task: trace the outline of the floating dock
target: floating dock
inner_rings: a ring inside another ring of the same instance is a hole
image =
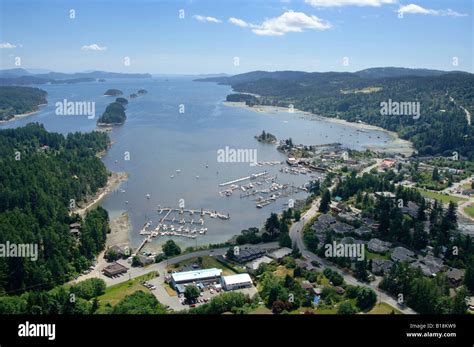
[[[267,171],[264,171],[264,172],[253,174],[252,175],[240,178],[230,181],[222,183],[219,184],[220,187],[225,186],[237,183],[238,182],[240,182],[251,179],[255,179],[264,175],[267,174]]]

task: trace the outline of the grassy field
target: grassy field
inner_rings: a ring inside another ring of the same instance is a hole
[[[386,252],[386,254],[382,254],[374,253],[370,252],[366,247],[365,252],[365,256],[367,260],[374,259],[381,259],[388,260],[390,259],[390,255],[389,252]]]
[[[386,303],[382,302],[374,306],[374,307],[370,312],[369,310],[368,314],[391,314],[393,311],[394,313],[395,314],[404,314],[396,308]]]
[[[470,206],[464,209],[465,213],[469,215],[472,218],[474,218],[474,205]]]
[[[141,281],[145,281],[153,279],[158,275],[155,271],[151,273],[147,274],[125,282],[106,288],[105,293],[98,298],[101,306],[109,303],[113,306],[115,305],[122,299],[127,295],[131,294],[139,290],[149,291],[147,288],[140,284]]]
[[[291,275],[289,276],[293,277],[293,269],[287,269],[285,266],[281,265],[279,266],[278,266],[277,270],[273,272],[274,275],[278,277],[284,277],[287,275]]]
[[[422,189],[418,189],[419,191],[424,197],[438,200],[446,204],[452,201],[456,203],[460,202],[461,201],[465,201],[468,199],[455,196],[440,193],[429,191]]]

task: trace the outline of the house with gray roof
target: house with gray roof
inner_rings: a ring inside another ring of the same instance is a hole
[[[368,243],[368,247],[369,251],[376,253],[383,253],[387,252],[390,248],[392,244],[390,242],[379,240],[381,239],[376,238],[372,238]]]
[[[360,236],[368,235],[372,233],[372,230],[369,228],[365,226],[362,226],[354,230],[354,234],[355,233]]]
[[[391,255],[391,259],[396,262],[401,262],[406,261],[411,262],[415,261],[414,257],[415,253],[403,247],[400,246],[395,248],[394,249]]]
[[[346,223],[340,222],[336,222],[335,224],[331,225],[331,229],[336,233],[338,234],[342,234],[350,232],[354,230],[354,227]]]
[[[465,270],[461,270],[456,268],[450,268],[446,273],[446,275],[450,282],[454,285],[459,285],[463,279],[465,272]]]
[[[336,221],[335,217],[334,217],[329,214],[322,214],[318,219],[317,221],[326,225],[328,225],[336,223]]]
[[[321,232],[322,233],[323,233],[329,229],[328,225],[319,221],[317,221],[312,225],[311,229],[315,231],[317,233]]]
[[[371,266],[371,272],[377,275],[383,275],[388,273],[394,264],[391,260],[381,259],[372,259]]]
[[[422,272],[425,276],[432,277],[433,277],[442,270],[444,265],[442,259],[435,257],[431,255],[428,255],[424,257],[419,257],[419,259],[412,263],[411,266],[416,268],[416,267],[420,268]]]

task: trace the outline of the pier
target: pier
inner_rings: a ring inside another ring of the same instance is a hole
[[[158,215],[162,215],[153,231],[148,229],[152,226],[152,221],[147,222],[140,231],[140,234],[145,236],[145,237],[137,249],[135,254],[138,254],[143,248],[147,242],[151,242],[154,237],[161,236],[176,236],[194,239],[199,235],[203,235],[207,233],[208,229],[204,227],[205,217],[216,219],[226,220],[230,219],[230,215],[221,212],[209,210],[202,208],[200,210],[194,209],[175,208],[169,207],[157,208]],[[191,218],[185,218],[184,214],[188,214]],[[178,215],[172,216],[171,213],[177,213]]]
[[[222,183],[219,184],[220,187],[225,186],[233,184],[247,180],[252,179],[254,179],[260,177],[268,173],[265,171],[263,172],[240,178],[230,181]]]

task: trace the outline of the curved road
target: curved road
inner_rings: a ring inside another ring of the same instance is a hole
[[[401,307],[395,299],[379,289],[375,284],[361,282],[350,274],[340,269],[335,265],[317,256],[317,255],[306,249],[302,237],[302,231],[305,224],[307,223],[317,214],[319,205],[319,198],[313,202],[313,203],[310,209],[301,217],[300,221],[294,223],[290,229],[290,236],[292,240],[298,247],[304,257],[310,261],[316,261],[321,264],[320,268],[322,269],[329,268],[339,273],[344,279],[346,283],[353,285],[368,287],[374,290],[377,295],[378,302],[385,302],[396,308],[406,314],[416,314],[416,312],[407,306]]]

